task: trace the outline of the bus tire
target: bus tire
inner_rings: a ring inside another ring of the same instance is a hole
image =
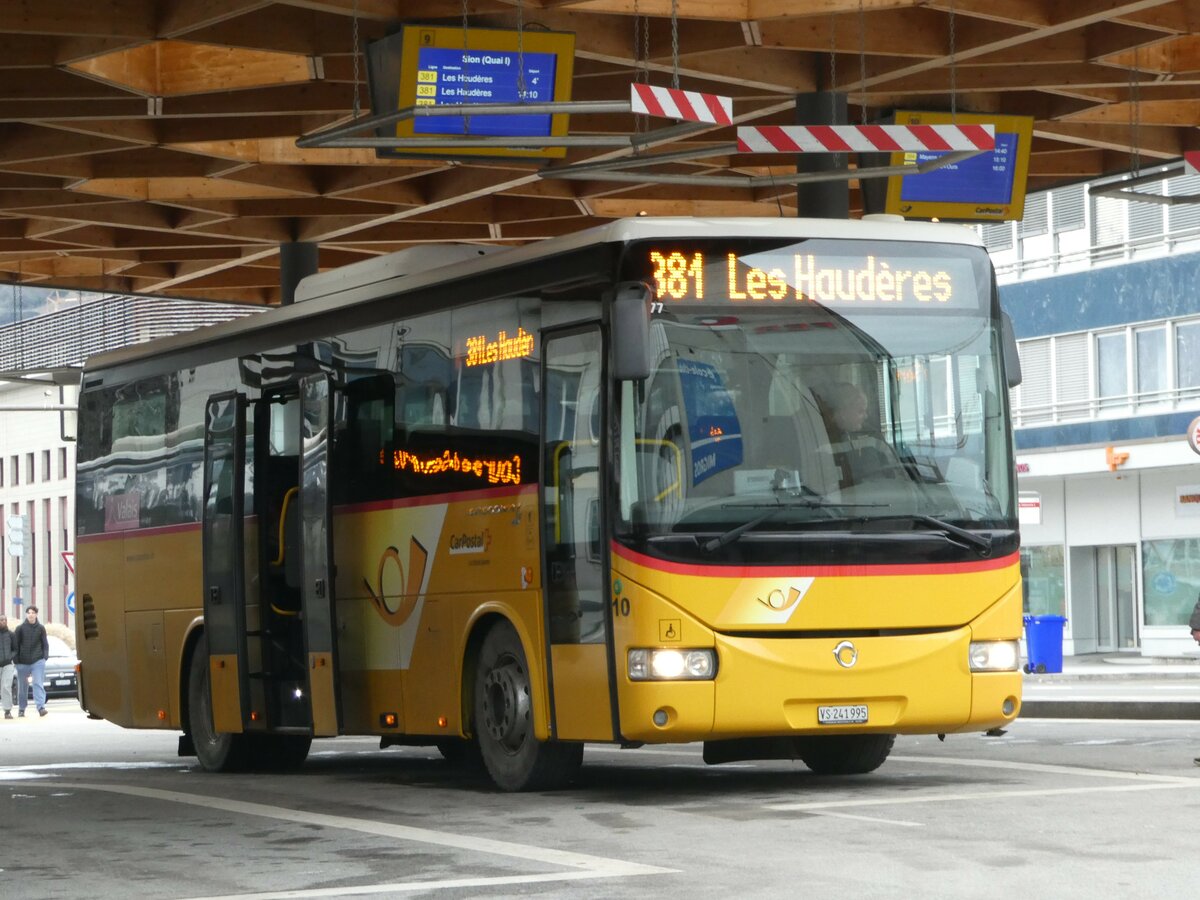
[[[466,771],[482,772],[483,764],[478,744],[472,740],[457,738],[447,738],[436,741],[436,747],[439,753],[450,766]]]
[[[532,713],[532,689],[526,656],[518,636],[512,626],[505,622],[492,626],[481,646],[476,671],[473,696],[474,730],[484,766],[495,784],[504,791],[522,791],[554,789],[566,785],[577,772],[582,760],[582,743],[541,742],[535,737]]]
[[[247,735],[222,733],[215,731],[212,716],[212,700],[208,669],[209,656],[206,637],[201,637],[195,647],[190,661],[188,681],[188,707],[189,731],[198,760],[205,770],[213,772],[225,772],[244,771],[250,766],[252,748]]]
[[[808,768],[818,775],[844,775],[869,773],[878,768],[887,758],[897,737],[892,734],[868,734],[852,735],[837,735],[815,736],[797,738],[795,752]]]
[[[301,768],[306,760],[312,744],[312,737],[307,735],[281,734],[254,734],[253,739],[253,766],[256,771],[269,772],[280,772],[291,771]]]

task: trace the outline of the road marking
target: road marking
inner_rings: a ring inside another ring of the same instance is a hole
[[[283,900],[287,898],[310,898],[364,896],[378,894],[517,885],[578,881],[614,876],[599,872],[573,872],[569,873],[469,878],[439,881],[383,883],[379,884],[238,894],[227,894],[188,898],[185,900]]]
[[[1200,778],[1164,775],[1156,775],[1139,772],[1126,772],[1093,768],[1049,764],[1029,763],[1006,760],[975,759],[950,757],[906,756],[890,756],[890,760],[896,761],[983,768],[1004,769],[1060,775],[1131,780],[1139,782],[1157,782],[1167,785],[1181,785],[1200,786]]]
[[[1189,779],[1185,784],[1156,782],[1143,784],[1108,785],[1073,788],[994,790],[990,791],[950,793],[917,797],[908,796],[900,797],[768,805],[763,808],[775,811],[796,811],[809,812],[820,809],[869,807],[967,800],[989,800],[998,798],[1063,796],[1096,793],[1112,793],[1133,792],[1190,787],[1200,788],[1200,779]]]
[[[825,817],[846,819],[881,824],[895,825],[905,827],[925,827],[923,823],[905,820],[891,819],[823,810],[812,810],[811,814]]]
[[[278,897],[313,897],[430,889],[434,886],[469,886],[636,876],[675,873],[679,870],[548,848],[383,822],[306,811],[259,803],[137,786],[53,782],[54,789],[90,790],[182,804],[306,825],[347,830],[403,841],[411,841],[479,853],[487,853],[524,861],[565,867],[574,871],[523,876],[519,875],[456,881],[352,887],[312,891],[293,891],[232,895],[259,900]]]

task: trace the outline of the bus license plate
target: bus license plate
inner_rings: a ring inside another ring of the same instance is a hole
[[[868,708],[866,704],[858,705],[818,706],[818,724],[853,724],[866,723],[868,719]]]

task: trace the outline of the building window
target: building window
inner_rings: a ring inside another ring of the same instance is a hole
[[[11,483],[14,487],[20,485],[20,479],[19,458],[16,454],[10,457],[10,467]]]
[[[34,453],[30,452],[25,454],[26,484],[33,484],[36,480],[36,476],[34,463],[35,459]]]
[[[1022,547],[1020,551],[1020,563],[1022,578],[1024,612],[1029,615],[1065,615],[1065,603],[1064,551],[1062,545]]]
[[[1200,590],[1200,538],[1143,541],[1143,594],[1146,625],[1186,626]]]
[[[1126,336],[1124,332],[1097,335],[1096,340],[1098,394],[1102,406],[1112,406],[1126,403],[1128,394],[1127,347]]]
[[[1200,323],[1193,322],[1176,326],[1176,360],[1177,382],[1179,389],[1200,388]]]
[[[1168,377],[1166,334],[1166,326],[1135,330],[1136,370],[1137,393],[1149,402],[1165,399],[1165,395],[1169,388]]]
[[[49,481],[51,478],[51,454],[50,450],[42,450],[42,481]]]

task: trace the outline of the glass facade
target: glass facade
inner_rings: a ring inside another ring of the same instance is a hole
[[[1185,538],[1143,542],[1143,590],[1146,625],[1186,626],[1200,590],[1200,538]]]
[[[1023,547],[1020,552],[1020,560],[1023,583],[1024,602],[1023,608],[1026,615],[1065,615],[1065,582],[1064,549],[1061,545]]]

